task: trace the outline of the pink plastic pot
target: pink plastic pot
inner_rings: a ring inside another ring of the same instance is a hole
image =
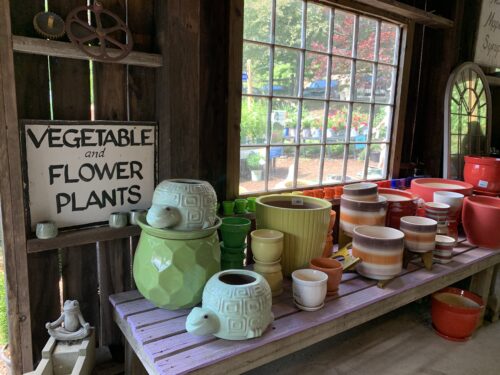
[[[500,193],[500,158],[486,157],[465,156],[464,177],[465,181],[473,185],[475,190],[493,193]]]
[[[474,196],[470,197],[465,197],[462,212],[462,223],[469,242],[474,245],[487,248],[496,249],[500,249],[500,232],[499,228],[500,218],[500,198],[481,196]]]

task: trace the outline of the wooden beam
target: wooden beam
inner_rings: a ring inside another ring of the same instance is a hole
[[[23,189],[19,143],[18,120],[14,74],[13,52],[10,44],[11,32],[10,8],[8,0],[0,0],[0,147],[0,193],[2,205],[2,220],[4,239],[4,253],[6,284],[8,303],[9,341],[12,365],[12,372],[16,374],[32,370],[32,353],[30,307],[26,245],[25,221],[23,205]]]
[[[125,238],[132,236],[136,236],[140,234],[140,228],[137,226],[129,226],[131,225],[121,228],[111,228],[107,226],[103,227],[77,230],[74,231],[62,232],[56,237],[51,239],[29,239],[27,242],[27,247],[28,253],[34,253],[46,251],[56,248],[70,247],[94,243],[100,241],[106,241]]]
[[[406,18],[417,23],[422,24],[431,28],[444,29],[452,28],[454,26],[454,22],[444,17],[439,16],[427,11],[393,0],[354,0],[354,2],[371,6]]]
[[[50,56],[84,60],[94,60],[71,43],[19,36],[12,36],[12,44],[15,52]],[[161,67],[163,63],[162,55],[156,54],[132,51],[130,54],[121,60],[114,63],[155,68]],[[99,47],[88,47],[98,53]]]
[[[227,176],[226,199],[234,199],[239,195],[240,157],[240,122],[241,118],[242,66],[241,64],[243,52],[243,13],[244,11],[243,0],[230,0],[229,31],[229,52],[228,57],[229,61],[228,84],[227,127]]]
[[[408,100],[408,92],[410,79],[412,56],[413,52],[415,24],[411,23],[402,28],[400,62],[398,75],[396,103],[394,118],[394,127],[391,140],[389,172],[391,178],[398,178],[400,174],[400,169],[402,156],[403,136],[405,133],[405,125],[406,111]]]

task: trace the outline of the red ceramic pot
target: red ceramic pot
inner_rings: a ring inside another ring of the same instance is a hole
[[[475,190],[496,193],[500,193],[500,158],[487,157],[465,156],[464,176],[464,180],[473,185]]]
[[[500,249],[500,232],[499,228],[500,218],[500,198],[481,196],[474,196],[470,197],[465,197],[462,212],[462,223],[469,242],[474,245],[487,248],[496,249]]]
[[[386,220],[386,226],[393,227],[391,228],[399,229],[400,225],[400,218],[404,216],[413,216],[417,213],[419,196],[407,190],[405,191],[396,189],[384,188],[378,188],[379,195],[383,196],[387,199],[388,205]]]
[[[447,191],[460,193],[464,195],[464,196],[468,196],[472,194],[473,186],[469,183],[464,182],[456,180],[452,180],[440,178],[418,178],[412,180],[411,185],[411,191],[416,194],[420,196],[425,202],[432,202],[434,192],[439,191]]]
[[[475,330],[481,311],[484,307],[484,302],[480,297],[473,293],[456,288],[449,287],[441,290],[432,295],[431,310],[432,322],[438,334],[448,339],[456,341],[463,341],[468,339]]]

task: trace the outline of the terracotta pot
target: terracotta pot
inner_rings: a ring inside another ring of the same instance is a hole
[[[465,197],[462,213],[462,223],[469,242],[474,245],[487,248],[496,249],[500,249],[500,232],[499,228],[500,218],[500,198],[481,196]]]
[[[338,261],[334,259],[328,258],[313,258],[309,264],[309,268],[314,269],[325,272],[328,276],[327,287],[327,295],[333,295],[338,293],[339,286],[342,278],[343,271],[342,264]]]
[[[387,200],[388,206],[386,220],[386,226],[393,227],[391,228],[399,229],[400,225],[400,218],[404,216],[412,216],[416,215],[418,206],[419,196],[409,191],[385,188],[379,188],[379,195],[384,196]]]
[[[352,255],[361,258],[362,262],[357,267],[357,271],[364,276],[378,280],[384,280],[393,278],[401,272],[402,268],[404,245],[404,234],[399,230],[381,226],[359,226],[354,229],[354,234],[352,246]]]
[[[270,195],[259,197],[257,201],[256,220],[257,228],[273,229],[282,232],[284,236],[282,259],[283,274],[288,277],[293,271],[302,267],[307,267],[310,259],[321,256],[324,248],[330,216],[331,204],[326,200],[312,197],[287,194],[288,195]]]
[[[429,202],[433,202],[433,193],[437,191],[448,191],[457,192],[463,194],[464,196],[468,196],[472,194],[473,186],[470,184],[465,182],[440,178],[418,178],[412,180],[411,185],[411,191],[416,194],[420,196],[424,201]]]
[[[500,158],[486,157],[481,157],[465,156],[464,177],[465,181],[473,185],[475,190],[496,193],[500,193]]]
[[[477,295],[467,291],[451,287],[440,290],[432,295],[431,312],[433,325],[439,335],[445,338],[456,341],[463,341],[468,339],[475,330],[481,311],[484,307],[484,301]]]

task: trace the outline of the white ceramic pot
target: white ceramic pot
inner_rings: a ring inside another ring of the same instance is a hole
[[[148,212],[147,220],[150,225],[159,228],[159,226],[152,224],[156,222],[162,223],[167,222],[169,229],[184,230],[196,230],[213,226],[216,220],[216,213],[217,197],[215,191],[211,185],[205,181],[185,179],[163,180],[155,189],[152,200],[151,214]],[[168,208],[177,211],[179,218],[174,222],[170,220],[156,220],[162,219],[164,215],[162,210]]]
[[[259,274],[253,271],[233,269],[222,271],[212,276],[204,288],[201,308],[197,307],[193,308],[186,320],[186,331],[198,335],[212,334],[220,338],[231,340],[243,340],[261,336],[267,327],[274,319],[271,309],[272,303],[271,290],[266,280]]]

